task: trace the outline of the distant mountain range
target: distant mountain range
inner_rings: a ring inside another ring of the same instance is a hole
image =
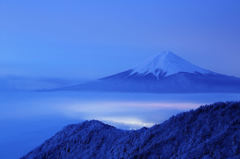
[[[164,93],[201,93],[224,92],[240,92],[240,78],[225,75],[221,74],[205,69],[199,67],[185,60],[171,52],[164,52],[149,59],[143,63],[133,68],[120,73],[115,74],[107,77],[102,78],[98,80],[63,88],[57,89],[55,90],[59,90],[88,91],[101,91],[134,92],[141,92]]]
[[[97,121],[87,121],[80,124],[70,125],[66,127],[51,138],[22,158],[23,159],[79,159],[163,159],[235,159],[240,159],[240,102],[228,102],[226,103],[218,103],[206,106],[202,106],[198,109],[176,115],[159,125],[156,125],[150,128],[143,128],[138,130],[130,131],[121,130]]]
[[[80,81],[69,80],[58,78],[38,78],[19,76],[8,75],[4,76],[2,76],[4,75],[0,76],[0,91],[14,91],[18,90],[30,91],[46,89],[53,89],[61,87],[65,87],[71,85],[71,84],[79,82]]]

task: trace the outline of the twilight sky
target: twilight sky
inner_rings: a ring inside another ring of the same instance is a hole
[[[5,75],[9,74],[16,75],[42,77],[52,77],[92,79],[119,72],[129,68],[144,60],[148,57],[165,50],[170,50],[193,63],[216,72],[223,73],[230,75],[240,76],[240,0],[234,0],[163,0],[122,0],[120,1],[110,0],[43,0],[39,1],[33,0],[0,0],[0,75]]]

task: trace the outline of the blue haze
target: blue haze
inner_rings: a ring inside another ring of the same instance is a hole
[[[25,0],[21,1],[13,0],[1,0],[0,5],[0,75],[10,74],[39,77],[55,77],[81,79],[93,79],[101,77],[124,70],[163,50],[171,50],[180,56],[189,60],[196,64],[213,71],[230,75],[240,76],[238,59],[240,58],[239,50],[240,36],[240,2],[235,0],[226,1],[222,0],[180,1],[176,0],[164,1],[153,0],[147,1],[109,1],[111,0],[99,1],[95,0],[85,1],[69,0],[71,1],[55,0],[50,2],[46,0],[40,1],[35,1]]]
[[[119,93],[83,92],[31,92],[14,91],[4,92],[0,91],[0,104],[1,109],[0,114],[0,157],[5,159],[18,158],[22,156],[43,142],[65,126],[69,124],[78,123],[84,120],[88,120],[97,119],[122,129],[136,129],[145,126],[149,127],[153,124],[162,122],[171,116],[180,112],[196,108],[201,105],[221,101],[240,101],[240,94],[156,94],[134,93]]]
[[[240,1],[232,0],[202,0],[196,1],[180,0],[134,0],[130,1],[126,0],[119,1],[107,0],[102,1],[94,0],[85,1],[75,0],[43,0],[39,1],[21,0],[0,0],[0,86],[7,86],[1,79],[11,76],[11,81],[21,75],[21,82],[27,79],[38,88],[47,82],[51,87],[56,87],[56,82],[53,86],[48,82],[56,78],[59,84],[99,78],[126,70],[153,55],[165,50],[170,50],[195,64],[213,71],[230,75],[240,76],[239,66],[240,34]],[[90,92],[86,93],[74,92],[43,93],[16,91],[4,91],[0,90],[0,158],[19,158],[51,136],[65,125],[88,119],[104,119],[118,127],[127,129],[140,127],[144,124],[158,123],[179,112],[195,108],[201,104],[230,100],[236,101],[240,99],[240,94],[136,94],[100,93]],[[138,125],[129,125],[125,123],[121,123],[125,118],[127,122],[137,122]],[[31,82],[36,78],[44,78],[46,81]],[[58,81],[59,78],[67,80]]]

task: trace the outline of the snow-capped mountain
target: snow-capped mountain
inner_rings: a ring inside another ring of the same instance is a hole
[[[240,92],[240,78],[220,74],[197,66],[187,61],[182,58],[171,52],[164,52],[162,53],[150,58],[144,62],[126,71],[102,78],[98,80],[66,88],[65,88],[59,90],[77,90],[112,91],[137,92],[167,93],[192,93],[227,92]]]
[[[42,144],[27,154],[21,159],[53,159],[57,158],[62,159],[142,159],[201,159],[226,159],[240,159],[240,103],[228,102],[230,103],[217,103],[212,105],[200,107],[196,110],[183,113],[172,117],[163,123],[149,128],[144,128],[132,131],[121,130],[98,121],[86,121],[80,124],[69,125]]]
[[[182,72],[195,73],[200,73],[205,74],[214,73],[210,71],[199,67],[185,60],[180,57],[169,51],[167,51],[152,57],[148,59],[143,63],[139,65],[132,69],[132,71],[130,74],[130,75],[139,74],[145,75],[150,74],[152,74],[157,78],[165,77],[171,75]]]
[[[217,74],[212,71],[205,69],[204,69],[189,62],[173,53],[169,51],[166,51],[161,53],[146,60],[145,62],[141,63],[133,68],[118,74],[111,76],[103,78],[103,80],[106,79],[115,79],[121,77],[129,80],[130,79],[136,79],[147,80],[145,79],[152,80],[160,80],[169,76],[174,75],[180,73],[184,73],[197,74],[208,75],[213,74],[211,75]]]

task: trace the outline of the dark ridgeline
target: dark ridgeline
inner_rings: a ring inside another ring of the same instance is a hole
[[[66,127],[44,143],[26,155],[21,159],[107,159],[197,159],[201,158],[206,159],[240,159],[240,102],[227,102],[225,103],[218,103],[206,106],[202,106],[198,109],[176,115],[161,124],[148,128],[144,128],[134,131],[124,131],[97,121],[87,121],[80,124],[71,125]]]

